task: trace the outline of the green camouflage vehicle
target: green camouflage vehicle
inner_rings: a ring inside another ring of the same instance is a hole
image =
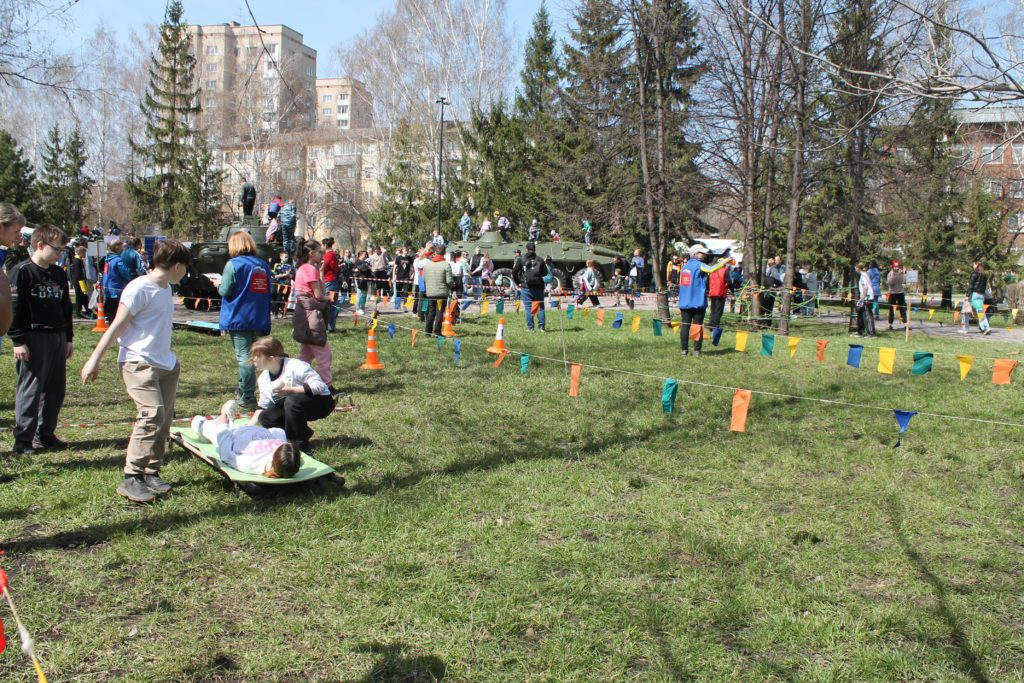
[[[556,288],[568,291],[574,289],[580,275],[586,267],[586,260],[595,260],[597,267],[598,289],[612,278],[612,265],[616,256],[620,256],[628,262],[628,258],[618,252],[604,247],[569,241],[542,241],[535,244],[539,258],[552,258],[552,274],[556,281]],[[514,264],[516,249],[525,253],[527,240],[503,242],[498,232],[488,232],[477,239],[450,242],[448,252],[457,250],[465,252],[471,259],[477,247],[489,255],[495,266],[492,276],[496,286],[511,289],[517,287],[512,278],[512,268]]]
[[[184,298],[184,306],[189,309],[201,308],[206,310],[208,299],[216,307],[220,297],[214,281],[218,281],[229,258],[227,242],[232,233],[243,231],[248,232],[256,244],[257,255],[272,265],[278,260],[281,249],[280,245],[268,244],[265,236],[268,225],[242,224],[225,227],[217,241],[194,242],[190,244],[192,263],[187,274],[178,287],[178,294]]]

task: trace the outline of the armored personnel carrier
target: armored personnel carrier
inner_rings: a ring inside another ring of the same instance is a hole
[[[627,257],[615,251],[604,247],[569,241],[544,241],[536,243],[536,253],[541,258],[551,257],[552,272],[557,289],[572,290],[577,283],[578,277],[586,267],[586,260],[596,261],[599,290],[613,276],[612,265],[616,256]],[[492,274],[496,286],[509,289],[517,287],[511,275],[517,249],[525,254],[527,241],[503,242],[498,232],[488,232],[477,239],[451,242],[448,246],[449,252],[456,250],[463,251],[471,258],[476,248],[488,254],[494,263],[495,269]]]
[[[266,243],[266,225],[246,224],[224,227],[218,240],[191,243],[190,248],[192,263],[187,274],[178,287],[178,294],[184,298],[184,306],[189,309],[195,309],[198,305],[204,309],[208,300],[214,305],[220,300],[216,285],[229,258],[227,242],[232,233],[243,231],[248,232],[256,244],[257,255],[272,264],[277,261],[280,251],[280,246]]]

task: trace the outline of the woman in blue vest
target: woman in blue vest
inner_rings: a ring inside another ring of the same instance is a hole
[[[679,304],[682,325],[680,329],[681,351],[682,355],[687,356],[691,324],[703,325],[708,299],[708,275],[720,269],[728,263],[728,259],[723,259],[712,267],[705,264],[708,254],[708,249],[701,244],[693,244],[690,249],[690,258],[681,270],[679,284]],[[703,328],[694,341],[694,356],[700,356],[703,338]]]
[[[249,233],[243,230],[232,234],[228,241],[229,260],[224,269],[218,290],[222,298],[220,312],[219,327],[229,333],[238,364],[238,379],[237,398],[241,407],[251,409],[256,407],[256,374],[251,359],[251,346],[256,339],[269,334],[271,329],[271,271],[268,263],[256,255],[256,245]]]
[[[124,263],[121,258],[123,243],[118,239],[114,239],[107,246],[107,253],[103,261],[101,286],[102,290],[104,310],[104,315],[108,324],[112,324],[113,320],[116,315],[122,291],[131,279]]]

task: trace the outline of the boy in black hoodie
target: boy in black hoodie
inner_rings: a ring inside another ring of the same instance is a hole
[[[14,316],[9,333],[14,349],[18,378],[15,402],[16,424],[14,431],[14,453],[31,454],[38,450],[68,447],[55,434],[58,417],[65,398],[67,361],[73,354],[72,308],[67,277],[63,269],[56,265],[68,241],[65,233],[51,225],[44,225],[35,229],[31,237],[32,252],[30,258],[17,264],[10,272]]]

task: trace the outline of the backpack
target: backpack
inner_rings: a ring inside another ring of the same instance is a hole
[[[543,278],[546,271],[545,262],[535,255],[531,257],[529,255],[523,263],[523,268],[521,276],[521,283],[530,289],[542,289],[544,285]]]

